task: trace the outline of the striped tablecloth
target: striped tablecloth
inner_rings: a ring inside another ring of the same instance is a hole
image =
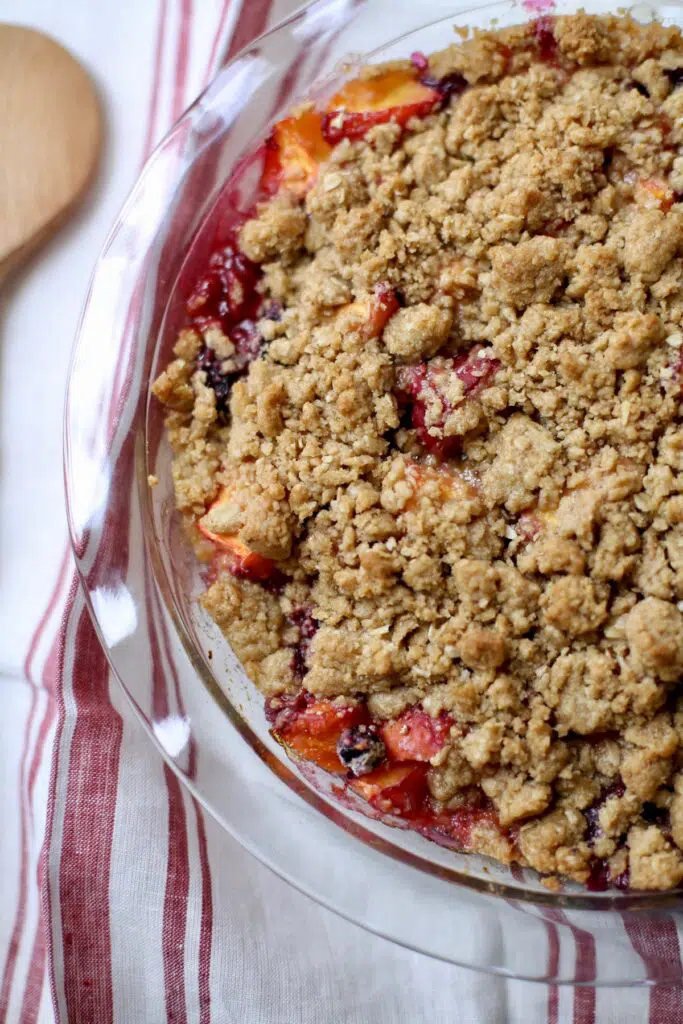
[[[61,410],[68,355],[88,275],[102,241],[143,160],[160,136],[223,61],[297,5],[289,0],[3,0],[2,19],[34,25],[61,40],[89,67],[100,89],[107,116],[107,146],[98,184],[77,219],[4,291],[1,364],[0,579],[0,1023],[139,1024],[143,1022],[261,1024],[382,1024],[536,1022],[683,1024],[681,990],[611,991],[508,983],[432,961],[375,938],[307,901],[256,863],[204,815],[159,758],[128,712],[106,665],[76,585],[62,511]],[[538,955],[573,965],[580,978],[591,955],[589,936],[561,934],[549,918],[546,947]],[[665,940],[667,957],[681,956],[676,937],[660,940],[648,933],[633,936],[634,950],[646,961]]]

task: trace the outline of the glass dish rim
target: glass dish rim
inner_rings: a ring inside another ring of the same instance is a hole
[[[147,411],[150,399],[149,381],[145,381],[143,425],[131,424],[130,430],[137,433],[132,473],[141,500],[145,557],[151,558],[154,576],[183,647],[201,681],[241,737],[271,771],[310,806],[356,838],[396,860],[479,894],[500,897],[530,906],[596,912],[673,909],[681,905],[680,890],[662,893],[572,892],[530,891],[521,884],[485,881],[457,870],[435,864],[417,854],[400,848],[346,818],[341,822],[334,808],[282,761],[273,757],[219,687],[187,634],[173,594],[167,592],[167,582],[159,569],[158,539],[151,523],[151,499],[147,485],[146,444]],[[206,88],[166,133],[144,164],[103,245],[94,267],[70,359],[64,411],[64,456],[66,501],[69,533],[81,588],[99,640],[113,674],[146,733],[182,783],[221,826],[260,862],[301,892],[349,920],[393,942],[420,950],[348,914],[278,866],[249,840],[239,834],[173,759],[154,734],[152,727],[116,667],[90,595],[85,572],[79,558],[77,530],[73,520],[69,484],[72,461],[71,439],[69,435],[69,410],[73,397],[73,371],[83,339],[82,326],[95,282],[111,238],[125,222],[145,176],[169,138],[183,126],[202,105]],[[303,18],[313,8],[326,6],[329,0],[312,0],[250,43],[220,69],[214,83],[262,41]],[[502,0],[469,5],[452,12],[451,18],[484,8],[518,6]],[[467,967],[507,977],[522,977],[504,969],[463,963]],[[398,37],[367,53],[368,57],[402,38]],[[451,963],[456,961],[432,952],[435,957]],[[446,15],[424,25],[444,20]],[[636,981],[637,986],[651,982]]]

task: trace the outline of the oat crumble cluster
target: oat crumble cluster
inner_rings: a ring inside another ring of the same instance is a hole
[[[275,732],[292,752],[340,774],[371,809],[399,817],[433,839],[599,888],[667,889],[683,883],[683,428],[683,41],[679,29],[579,14],[476,35],[431,56],[366,69],[323,114],[307,109],[279,124],[267,145],[263,198],[230,243],[218,250],[188,303],[188,324],[153,391],[167,407],[176,498],[198,553],[211,567],[204,603],[264,696]]]

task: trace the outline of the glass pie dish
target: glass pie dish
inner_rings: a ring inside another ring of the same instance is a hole
[[[677,895],[611,891],[593,894],[577,886],[550,892],[535,874],[435,845],[416,834],[387,827],[337,800],[327,777],[301,773],[271,736],[260,699],[224,638],[195,600],[203,587],[199,569],[175,515],[169,450],[163,437],[161,409],[149,397],[149,385],[168,361],[190,283],[212,249],[218,200],[225,201],[225,188],[238,189],[232,205],[245,205],[258,177],[259,146],[272,126],[299,100],[327,97],[354,66],[443,47],[453,26],[486,27],[528,21],[530,11],[504,2],[466,9],[432,1],[419,7],[376,0],[363,3],[321,0],[263,37],[223,70],[167,136],[148,163],[109,238],[95,270],[72,365],[66,409],[66,475],[70,525],[76,558],[92,613],[113,668],[131,702],[170,765],[220,823],[259,858],[294,885],[345,916],[386,937],[444,960],[519,978],[585,984],[630,984],[680,981],[678,963],[652,954],[641,935],[674,933]],[[549,929],[593,950],[577,967],[564,957],[547,954]],[[680,21],[681,9],[669,4],[658,9],[633,8],[634,17]],[[562,3],[553,13],[573,13],[578,7]],[[590,12],[607,14],[609,6],[594,4]]]

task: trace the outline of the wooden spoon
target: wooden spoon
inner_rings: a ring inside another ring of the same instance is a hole
[[[40,244],[53,234],[81,199],[93,175],[101,149],[102,121],[100,106],[92,81],[80,64],[58,43],[37,31],[13,25],[0,24],[0,282]]]

